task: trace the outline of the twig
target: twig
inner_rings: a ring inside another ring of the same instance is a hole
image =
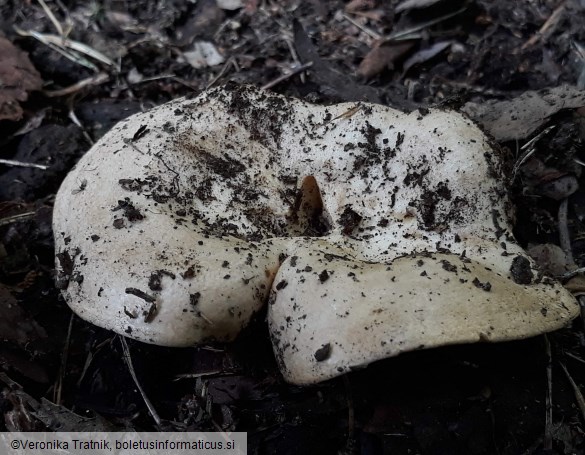
[[[64,88],[50,91],[46,90],[43,92],[46,96],[51,97],[56,97],[68,95],[75,93],[81,90],[86,87],[99,85],[109,80],[109,75],[105,73],[98,73],[98,74],[82,80],[74,84]]]
[[[217,75],[210,81],[206,87],[206,90],[212,87],[226,72],[228,67],[233,65],[232,64],[235,62],[235,58],[232,56],[227,60]]]
[[[186,80],[182,78],[174,76],[174,77],[169,78],[172,80],[196,92],[200,92],[200,88],[190,83]]]
[[[567,260],[571,263],[573,262],[573,258],[570,235],[568,227],[568,198],[566,198],[559,204],[558,215],[558,225],[560,246],[567,256]]]
[[[62,387],[67,364],[68,357],[72,331],[74,319],[74,315],[72,312],[70,319],[66,338],[64,347],[62,352],[61,361],[60,367],[54,394],[54,403],[58,405],[62,405],[61,395],[62,397]]]
[[[124,359],[128,367],[130,373],[142,397],[149,412],[158,426],[161,427],[162,425],[162,421],[159,416],[157,412],[149,399],[145,393],[138,379],[135,371],[133,365],[130,353],[125,337],[119,336],[121,341],[124,353]]]
[[[531,139],[527,142],[521,147],[521,150],[525,150],[534,145],[539,140],[555,128],[556,128],[556,125],[553,125],[546,128]]]
[[[539,30],[533,35],[525,43],[521,48],[523,50],[537,43],[547,32],[551,33],[558,24],[562,13],[565,7],[565,1],[563,1],[553,12],[549,18],[545,22]]]
[[[38,2],[41,6],[45,12],[45,13],[53,24],[57,31],[60,36],[64,36],[64,32],[62,27],[60,23],[56,18],[50,9],[43,0],[38,0]]]
[[[559,277],[561,281],[565,281],[578,275],[585,272],[585,267],[581,267],[571,271],[567,272]]]
[[[90,145],[93,145],[94,143],[93,139],[91,137],[77,116],[75,112],[71,106],[70,105],[70,109],[68,113],[68,117],[72,120],[72,122],[76,125],[81,129],[84,136]]]
[[[189,373],[179,374],[174,377],[173,382],[178,381],[184,379],[194,379],[204,377],[220,375],[222,376],[226,375],[228,376],[234,373],[226,373],[222,370],[218,369],[219,370],[212,370],[207,372],[195,373]]]
[[[141,84],[145,82],[149,82],[168,78],[174,78],[177,76],[173,73],[168,73],[170,74],[162,74],[145,78],[144,78],[139,81],[131,83],[130,85],[134,85]]]
[[[569,352],[565,352],[564,354],[569,357],[573,358],[573,359],[585,364],[585,360]]]
[[[0,164],[2,164],[12,166],[22,167],[37,168],[42,170],[46,170],[50,166],[31,163],[29,163],[20,161],[5,159],[0,159]]]
[[[169,79],[179,83],[190,89],[195,91],[199,91],[198,87],[192,85],[182,78],[178,77],[173,73],[167,74],[162,74],[150,77],[144,78],[139,81],[134,82],[129,84],[129,87],[140,84],[154,81],[164,79]]]
[[[381,35],[368,27],[365,26],[356,21],[344,13],[342,16],[343,18],[361,30],[372,38],[376,40],[378,40],[382,39],[382,35]]]
[[[571,241],[568,226],[568,198],[564,198],[559,206],[558,217],[559,242],[562,250],[565,252],[567,259],[570,263],[574,263]],[[585,328],[585,296],[580,294],[577,298],[580,308],[580,314],[583,328]],[[580,268],[568,273],[574,273],[574,275],[581,272],[584,268]]]
[[[302,61],[301,61],[295,48],[294,42],[292,38],[288,36],[285,36],[284,39],[288,47],[292,57],[296,65],[302,65]],[[303,85],[306,81],[305,74],[304,72],[300,74],[301,83],[302,81]]]
[[[98,71],[98,67],[93,63],[74,52],[70,52],[61,46],[47,39],[45,35],[35,31],[25,31],[21,29],[16,26],[13,26],[14,30],[21,36],[28,36],[33,37],[53,50],[59,53],[68,59],[72,61],[88,68],[94,71]],[[59,36],[55,38],[61,39]]]
[[[392,41],[396,41],[410,39],[414,38],[411,35],[419,31],[449,19],[464,12],[468,8],[464,7],[456,11],[418,25],[406,30],[400,31],[393,33],[381,38],[381,43]]]
[[[61,13],[65,16],[64,19],[64,33],[63,31],[64,36],[69,36],[69,35],[73,29],[74,25],[73,21],[72,21],[70,13],[67,8],[62,1],[63,0],[54,0],[57,5],[60,9]]]
[[[25,221],[29,219],[34,217],[37,213],[33,211],[31,212],[27,212],[15,215],[0,219],[0,226],[2,226],[10,224],[16,222]]]
[[[88,370],[91,365],[95,356],[103,347],[112,342],[113,338],[109,338],[99,343],[93,350],[93,354],[91,348],[89,351],[81,373],[76,383],[79,388]]]
[[[583,295],[576,297],[580,307],[580,312],[582,327],[585,331],[585,296]]]
[[[59,49],[61,53],[74,61],[78,63],[84,62],[83,64],[93,69],[97,69],[97,67],[76,53],[83,54],[109,66],[116,68],[117,66],[115,62],[100,52],[83,43],[53,34],[45,34],[32,30],[23,30],[15,26],[13,26],[16,32],[23,36],[30,36],[51,47]],[[66,48],[70,49],[73,53],[67,51]]]
[[[520,148],[523,153],[514,165],[512,175],[512,180],[514,180],[518,171],[520,168],[536,150],[535,145],[540,139],[551,131],[557,126],[554,125],[549,127],[548,127],[531,139]]]
[[[573,389],[577,403],[581,412],[583,420],[585,420],[585,399],[577,384],[575,382],[562,362],[560,364],[565,374]]]
[[[262,88],[263,90],[267,90],[297,74],[302,72],[306,70],[312,66],[314,62],[308,62],[304,64],[291,69],[289,73],[281,75],[281,76],[266,84]]]
[[[552,451],[552,425],[553,417],[552,412],[553,408],[552,403],[552,358],[550,342],[546,333],[544,336],[547,361],[546,371],[547,377],[547,383],[545,411],[545,430],[544,435],[543,448],[548,451]]]

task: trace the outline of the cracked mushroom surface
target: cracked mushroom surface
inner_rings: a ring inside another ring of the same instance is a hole
[[[499,152],[470,120],[456,112],[426,108],[408,114],[380,105],[354,103],[320,106],[254,89],[232,85],[202,93],[198,98],[177,100],[121,121],[88,152],[65,179],[55,201],[54,221],[57,255],[57,282],[70,306],[81,318],[136,339],[165,346],[188,346],[212,340],[231,341],[267,301],[270,333],[279,365],[286,380],[300,385],[318,382],[401,352],[450,344],[524,338],[560,328],[579,313],[575,299],[558,283],[542,275],[513,237],[511,229],[513,210],[507,195],[503,166]]]

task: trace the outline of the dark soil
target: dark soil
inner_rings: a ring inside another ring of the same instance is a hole
[[[397,1],[243,1],[243,7],[231,11],[219,8],[214,0],[156,2],[151,0],[84,2],[76,0],[46,1],[61,24],[74,24],[68,37],[110,56],[119,69],[94,60],[96,71],[78,64],[33,39],[18,34],[13,26],[48,34],[58,33],[38,2],[0,1],[0,28],[7,38],[26,52],[43,79],[45,92],[33,92],[23,105],[24,119],[0,121],[0,158],[49,166],[45,169],[0,165],[0,360],[2,388],[0,430],[59,429],[37,417],[16,395],[8,377],[36,401],[45,398],[81,416],[100,419],[103,425],[147,431],[162,429],[247,431],[249,454],[576,454],[585,452],[584,416],[564,366],[579,388],[585,386],[585,347],[582,322],[545,337],[507,343],[449,347],[406,354],[316,386],[296,387],[285,384],[278,371],[262,314],[232,344],[188,349],[165,349],[128,340],[136,375],[164,424],[157,428],[125,364],[120,338],[73,316],[57,290],[51,224],[52,201],[62,179],[80,156],[119,119],[181,96],[195,96],[207,87],[233,82],[265,86],[300,64],[313,61],[311,68],[276,83],[271,90],[315,102],[371,101],[405,109],[424,108],[438,104],[456,108],[468,100],[506,99],[534,90],[566,84],[585,84],[585,2],[579,0],[515,2],[496,0],[420,2],[434,5],[396,13]],[[517,178],[510,192],[519,209],[515,235],[522,244],[558,243],[558,177],[570,177],[580,186],[582,171],[575,158],[585,163],[584,109],[560,112],[541,127],[556,126],[534,155],[558,174],[546,179]],[[585,266],[585,191],[581,188],[569,198],[569,225],[576,264]],[[213,42],[226,62],[196,69],[182,56],[200,41]],[[439,19],[410,35],[408,45],[388,43],[364,60],[373,47],[369,30],[384,36]],[[440,198],[450,197],[446,191],[429,194],[420,204],[429,210],[428,225],[433,225],[432,207]],[[502,143],[513,165],[525,140]],[[120,201],[119,217],[142,217],[129,201]],[[98,73],[108,75],[103,81],[56,93]],[[350,210],[342,221],[349,233],[359,221]],[[231,163],[217,163],[218,174],[236,172]],[[519,282],[526,281],[524,264],[516,264]],[[372,160],[379,155],[372,130]],[[344,18],[344,14],[361,24],[361,29]]]

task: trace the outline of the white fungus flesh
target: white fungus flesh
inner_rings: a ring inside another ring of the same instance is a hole
[[[501,154],[469,119],[455,112],[438,109],[421,110],[407,114],[383,106],[361,103],[319,106],[246,87],[230,86],[209,91],[196,98],[177,100],[124,120],[103,137],[80,161],[64,181],[55,201],[54,221],[57,255],[58,284],[71,308],[84,319],[135,339],[167,346],[190,346],[213,340],[232,340],[268,300],[268,323],[277,359],[286,380],[299,385],[320,382],[380,359],[411,350],[458,343],[526,338],[562,327],[579,313],[575,299],[558,283],[541,275],[511,233],[512,209],[507,193]]]

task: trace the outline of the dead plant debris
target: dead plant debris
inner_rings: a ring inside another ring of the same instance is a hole
[[[516,212],[515,239],[532,252],[542,271],[529,279],[541,282],[559,276],[569,290],[585,302],[585,100],[585,3],[577,0],[536,2],[415,0],[287,1],[231,0],[44,1],[0,2],[0,267],[0,430],[19,431],[54,429],[106,431],[110,429],[248,431],[248,453],[308,454],[463,453],[468,455],[573,454],[585,451],[582,391],[585,375],[583,321],[548,337],[550,350],[542,338],[503,344],[447,347],[400,356],[314,387],[290,387],[282,381],[260,313],[235,344],[174,350],[128,342],[127,350],[110,334],[72,317],[54,285],[52,207],[55,189],[80,156],[119,120],[175,98],[197,96],[204,88],[233,82],[250,84],[319,103],[371,101],[413,111],[439,105],[464,111],[491,134],[508,166]],[[133,192],[157,191],[157,182],[132,181],[119,187],[131,201]],[[335,356],[336,346],[322,339],[318,356],[322,364]],[[335,127],[336,122],[354,122],[358,115],[351,108],[339,119],[331,118],[322,129]],[[87,168],[74,189],[83,195],[93,169]],[[211,199],[210,182],[194,182],[195,191]],[[345,235],[364,234],[360,223],[349,220]],[[484,280],[477,280],[487,299],[497,290]],[[127,296],[148,313],[152,304],[135,295]],[[83,252],[72,252],[71,261],[84,260]],[[145,315],[130,307],[128,311],[141,321]],[[196,274],[196,264],[187,263],[183,269]],[[140,290],[149,295],[148,274]],[[122,209],[112,213],[130,224]],[[160,286],[173,279],[160,272]],[[96,235],[87,242],[104,241]],[[285,197],[295,201],[294,190]]]

